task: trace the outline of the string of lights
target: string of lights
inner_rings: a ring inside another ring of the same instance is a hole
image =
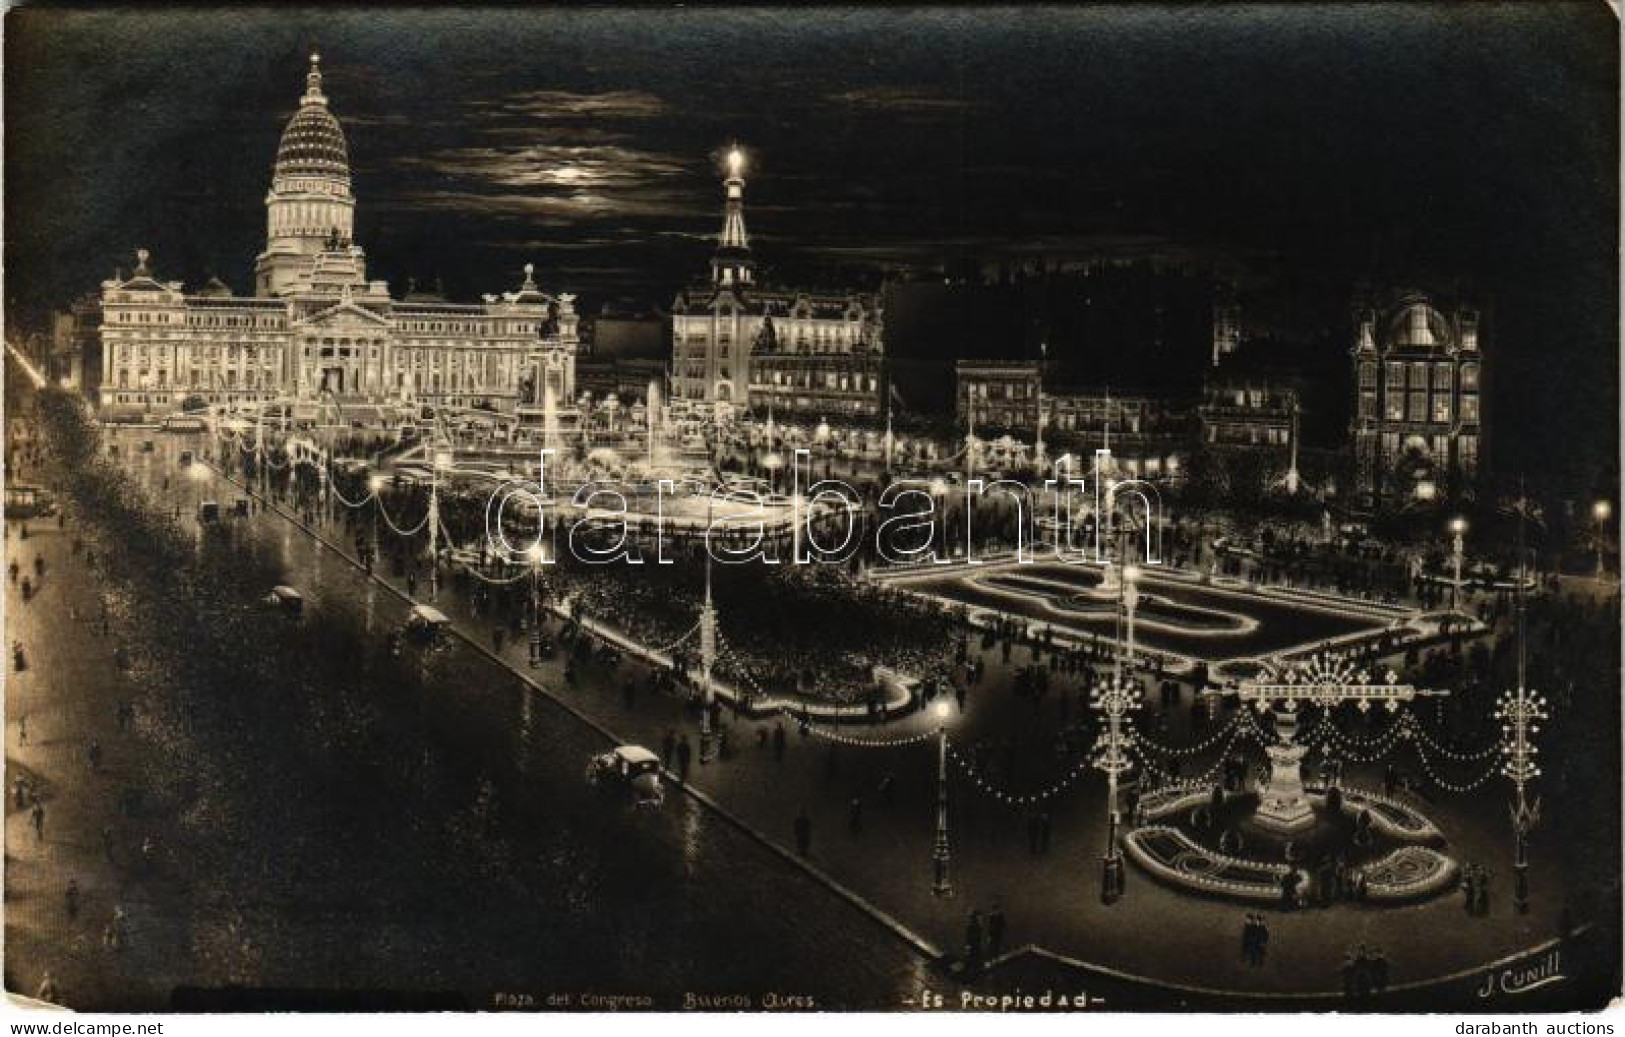
[[[1186,758],[1202,754],[1228,736],[1232,735],[1247,714],[1240,713],[1206,739],[1196,745],[1180,748],[1160,744],[1142,732],[1139,736],[1139,742],[1145,747],[1168,758]]]
[[[1431,737],[1414,718],[1410,718],[1411,737],[1432,752],[1447,759],[1459,762],[1477,762],[1492,758],[1502,751],[1499,742],[1493,742],[1478,751],[1456,751],[1440,744]]]
[[[1455,793],[1464,793],[1472,791],[1494,778],[1500,769],[1497,762],[1492,761],[1484,773],[1473,779],[1463,783],[1453,782],[1442,777],[1432,761],[1424,750],[1420,741],[1412,739],[1412,743],[1417,749],[1417,757],[1429,779],[1437,786],[1447,791]]]
[[[948,755],[965,773],[978,790],[1009,806],[1030,807],[1046,802],[1070,788],[1083,775],[1089,771],[1092,762],[1087,758],[1079,761],[1070,772],[1039,792],[1027,794],[1014,794],[996,787],[989,778],[980,772],[971,760],[950,741],[948,745]]]
[[[392,519],[387,510],[383,505],[382,498],[379,498],[378,503],[379,513],[388,527],[400,536],[408,537],[415,536],[426,528],[429,521],[430,516],[426,513],[418,524],[410,530],[403,529]]]

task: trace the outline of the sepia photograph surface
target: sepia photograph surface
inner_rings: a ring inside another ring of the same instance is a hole
[[[4,18],[4,985],[14,1002],[92,1012],[1569,1012],[1601,1009],[1620,993],[1619,10],[1610,3],[1410,3],[1036,7],[466,8],[17,5]]]

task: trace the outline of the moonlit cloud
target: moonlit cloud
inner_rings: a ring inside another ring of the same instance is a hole
[[[565,188],[577,191],[600,191],[621,187],[634,187],[682,177],[686,165],[676,157],[615,145],[579,145],[532,143],[507,147],[474,147],[447,149],[421,157],[409,156],[399,159],[397,165],[426,169],[449,177],[469,179],[509,188]]]
[[[884,114],[948,114],[968,111],[977,107],[977,103],[964,99],[938,94],[922,88],[897,85],[879,85],[826,94],[825,99],[834,104]]]
[[[553,90],[538,90],[515,93],[493,100],[468,100],[465,106],[473,111],[539,119],[649,119],[668,114],[669,108],[661,98],[642,91],[614,91],[592,94]]]

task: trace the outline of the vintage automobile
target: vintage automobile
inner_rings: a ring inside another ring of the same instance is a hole
[[[652,751],[636,745],[623,745],[592,758],[588,765],[587,780],[593,786],[610,793],[618,793],[629,797],[633,804],[640,806],[660,806],[664,797],[660,760]]]
[[[426,645],[433,645],[439,642],[451,625],[450,619],[443,613],[431,606],[419,604],[413,606],[403,624],[402,631],[406,637],[419,644]]]
[[[265,604],[286,614],[291,618],[297,618],[302,614],[304,606],[304,600],[300,592],[293,588],[285,585],[279,585],[272,588],[264,600]]]
[[[56,507],[53,495],[48,490],[35,486],[20,484],[8,484],[5,488],[4,513],[6,517],[24,519],[50,516],[56,513]]]
[[[194,414],[172,414],[165,417],[160,424],[161,430],[167,432],[201,432],[207,428],[207,424],[202,417]]]

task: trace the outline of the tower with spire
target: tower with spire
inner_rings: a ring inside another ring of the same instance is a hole
[[[711,263],[714,283],[718,285],[749,286],[753,276],[753,263],[744,219],[743,206],[744,181],[743,176],[744,154],[735,144],[729,151],[726,159],[728,175],[724,183],[725,199],[724,222]]]
[[[710,261],[710,273],[679,293],[672,306],[672,397],[710,404],[718,416],[746,411],[759,415],[776,406],[781,416],[880,421],[886,390],[882,301],[872,293],[839,288],[804,289],[759,283],[744,217],[745,151],[736,143],[724,154],[724,217]]]

